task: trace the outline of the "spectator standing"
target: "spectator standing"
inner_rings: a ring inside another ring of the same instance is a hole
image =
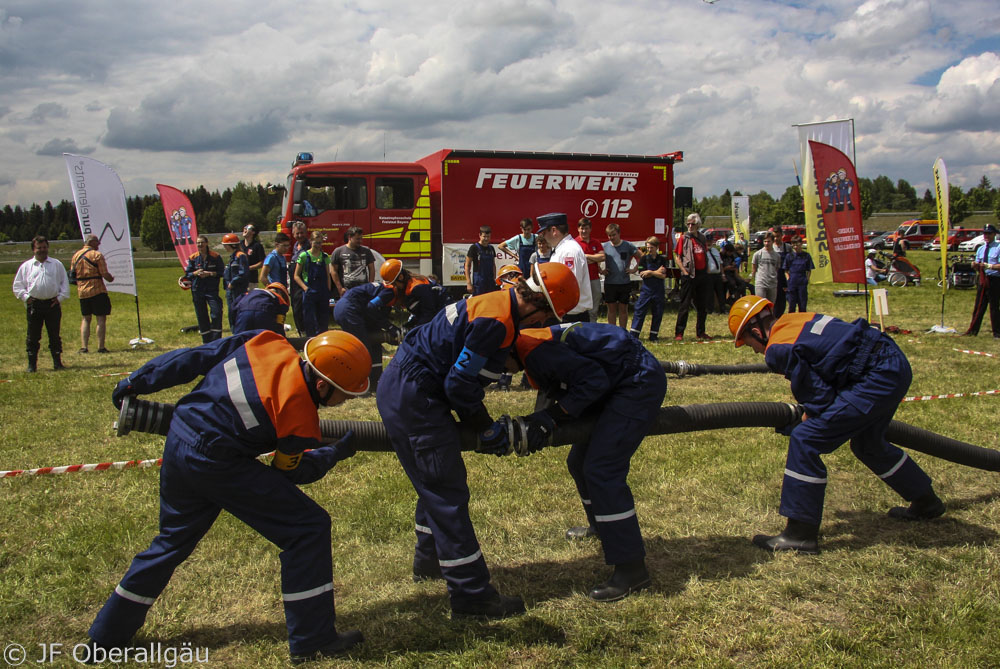
[[[570,236],[566,214],[562,213],[550,213],[536,218],[538,226],[537,234],[544,239],[552,250],[549,262],[562,264],[569,268],[576,278],[579,289],[579,301],[563,318],[563,322],[586,322],[589,317],[589,311],[593,305],[593,299],[586,258],[579,244]]]
[[[190,282],[192,297],[200,334],[204,344],[222,338],[222,302],[219,292],[219,286],[225,270],[225,265],[221,255],[210,249],[206,235],[198,235],[196,242],[197,251],[190,256],[185,270],[184,279]]]
[[[529,378],[554,404],[525,418],[528,454],[548,445],[555,428],[586,415],[598,418],[586,441],[573,444],[567,458],[568,469],[577,486],[588,525],[568,529],[566,539],[579,539],[596,535],[600,538],[606,563],[615,567],[609,580],[593,587],[588,596],[600,602],[616,601],[651,585],[644,558],[646,554],[631,490],[626,482],[631,459],[654,422],[664,398],[668,382],[661,364],[638,341],[613,324],[583,323],[519,331],[515,351]]]
[[[327,235],[320,231],[314,231],[310,238],[311,245],[309,249],[301,253],[296,262],[294,279],[303,292],[303,317],[306,336],[315,337],[329,328],[331,287],[330,256],[321,249]]]
[[[727,290],[727,298],[726,305],[727,309],[737,300],[745,295],[747,290],[747,284],[740,274],[740,268],[742,261],[741,253],[742,247],[728,243],[721,252],[723,275],[723,280]]]
[[[665,300],[664,291],[667,272],[667,257],[659,253],[659,238],[652,236],[647,239],[646,246],[646,251],[639,262],[637,270],[642,283],[635,307],[634,315],[630,332],[638,339],[642,329],[647,311],[651,311],[652,315],[651,325],[648,340],[652,342],[657,341],[663,314]]]
[[[589,312],[589,322],[597,322],[599,316],[600,306],[599,298],[602,294],[601,273],[601,265],[606,259],[604,248],[602,244],[591,237],[592,225],[590,219],[583,217],[578,220],[578,234],[575,238],[583,250],[587,263],[593,301],[593,305]]]
[[[479,230],[479,241],[471,245],[467,253],[464,265],[464,272],[466,279],[466,291],[472,295],[478,295],[496,291],[495,277],[497,250],[490,244],[491,236],[491,227],[482,225]]]
[[[931,479],[906,453],[886,440],[886,431],[911,382],[912,372],[906,357],[890,337],[871,327],[863,318],[849,323],[828,315],[806,312],[775,318],[770,301],[758,296],[741,299],[730,310],[729,325],[737,348],[745,343],[764,357],[767,366],[790,380],[793,397],[804,407],[803,421],[783,430],[790,438],[781,495],[780,514],[788,518],[786,529],[776,536],[756,535],[752,543],[770,552],[796,551],[808,554],[818,553],[818,539],[828,475],[821,456],[831,453],[849,439],[852,454],[911,505],[889,509],[888,516],[903,520],[930,520],[943,514],[946,508],[933,489]]]
[[[376,280],[374,255],[370,249],[362,245],[363,237],[363,229],[358,226],[352,226],[346,230],[347,239],[345,244],[335,249],[332,255],[332,276],[338,300],[350,289]]]
[[[808,285],[812,270],[816,268],[810,254],[802,249],[803,241],[801,237],[797,235],[791,241],[792,252],[785,257],[783,271],[786,277],[788,313],[803,312],[807,309],[808,293]]]
[[[288,287],[288,276],[286,256],[289,252],[290,246],[290,237],[284,233],[277,232],[274,239],[274,248],[266,257],[260,271],[260,284],[267,286],[273,283],[279,283]]]
[[[897,236],[893,243],[892,252],[892,257],[905,257],[908,249],[908,242],[900,236]]]
[[[84,247],[75,253],[71,260],[70,266],[75,273],[82,318],[80,330],[81,340],[80,353],[88,353],[92,317],[96,317],[96,332],[98,343],[98,353],[108,353],[106,346],[106,320],[111,311],[111,304],[105,281],[113,282],[114,278],[108,270],[105,258],[99,250],[100,240],[96,235],[88,234],[84,241]]]
[[[297,330],[300,336],[304,334],[305,321],[302,307],[304,291],[294,278],[295,269],[298,259],[302,252],[306,251],[311,247],[306,223],[302,221],[293,221],[292,226],[292,242],[290,259],[293,266],[289,270],[289,281],[291,306]]]
[[[693,305],[696,310],[696,334],[699,340],[712,339],[706,332],[707,311],[711,294],[711,286],[707,273],[706,251],[709,243],[700,229],[702,219],[698,213],[692,213],[686,218],[687,231],[682,235],[675,248],[675,257],[680,273],[680,302],[675,327],[675,341],[681,341],[687,324],[688,314]]]
[[[523,275],[527,275],[530,271],[530,258],[536,251],[537,246],[536,242],[537,236],[532,232],[533,222],[530,218],[523,218],[520,222],[521,233],[500,243],[498,249],[517,258],[517,263]]]
[[[756,252],[752,258],[752,265],[751,282],[755,287],[755,295],[765,298],[773,302],[778,292],[778,278],[781,273],[781,255],[774,247],[774,234],[769,231],[764,238],[764,246]]]
[[[787,284],[785,274],[783,270],[785,260],[792,250],[790,245],[784,241],[784,234],[781,225],[775,225],[772,229],[774,237],[774,249],[779,253],[780,259],[778,267],[776,294],[774,300],[774,314],[777,319],[786,312],[786,298]]]
[[[303,361],[286,339],[271,332],[249,332],[195,348],[170,352],[154,358],[117,385],[111,399],[119,410],[126,396],[153,393],[205,377],[177,402],[168,428],[160,472],[159,532],[147,550],[137,555],[88,630],[92,644],[106,649],[127,647],[176,568],[188,557],[224,509],[281,549],[281,590],[292,663],[339,654],[363,641],[360,631],[336,632],[329,514],[296,486],[320,480],[336,463],[354,455],[351,432],[334,445],[322,443],[318,407],[333,407],[367,391],[367,351],[352,335],[334,331],[306,342]],[[259,456],[274,450],[270,467],[257,460]]]
[[[973,268],[980,270],[980,279],[971,323],[965,334],[971,336],[978,335],[985,312],[988,304],[990,314],[991,326],[994,338],[1000,338],[1000,244],[997,240],[998,228],[991,224],[987,224],[984,228],[984,235],[986,243],[978,247]]]
[[[709,305],[709,311],[716,311],[720,314],[728,313],[725,297],[725,287],[722,272],[722,259],[720,250],[715,244],[709,243],[706,249],[706,270],[710,284]]]
[[[248,291],[257,288],[259,280],[259,271],[266,256],[266,252],[258,237],[258,232],[255,225],[251,224],[247,224],[243,230],[243,238],[240,242],[240,250],[246,254],[248,262]]]
[[[637,271],[637,265],[643,256],[632,243],[621,238],[619,225],[612,223],[605,228],[609,240],[602,245],[605,257],[604,300],[608,309],[608,323],[618,325],[624,329],[628,329],[628,306],[631,293],[631,275]]]
[[[248,292],[250,271],[247,254],[241,250],[242,245],[237,235],[233,233],[223,235],[222,244],[231,254],[223,273],[223,287],[226,295],[228,319],[231,331],[234,331],[235,317],[235,302]]]
[[[550,261],[552,250],[545,238],[540,235],[536,235],[536,251],[531,256],[529,260],[531,265],[548,262]]]
[[[32,239],[33,257],[19,266],[12,285],[14,295],[26,305],[27,328],[26,349],[28,360],[27,372],[37,372],[37,358],[40,347],[41,331],[44,324],[48,337],[49,348],[53,361],[53,370],[61,370],[65,368],[61,360],[62,344],[60,333],[61,321],[61,303],[70,295],[67,273],[62,263],[48,255],[49,244],[46,237],[39,235]]]

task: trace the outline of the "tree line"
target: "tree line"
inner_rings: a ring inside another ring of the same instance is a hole
[[[193,206],[199,231],[205,233],[237,232],[251,222],[260,229],[273,226],[279,217],[283,188],[239,182],[234,187],[210,192],[203,186],[183,191]],[[5,205],[0,212],[0,241],[28,241],[39,233],[52,240],[80,238],[75,203],[64,199],[54,206],[49,200],[42,205],[34,203],[27,207]],[[869,218],[873,212],[920,212],[920,218],[937,219],[935,197],[929,189],[920,198],[907,180],[900,179],[895,184],[887,176],[881,175],[873,179],[859,178],[859,190],[863,218]],[[155,250],[169,249],[169,234],[159,195],[127,196],[126,203],[131,235],[141,237],[144,245]],[[777,200],[764,190],[750,196],[751,225],[754,230],[780,225],[803,225],[802,200],[798,186],[789,186]],[[974,211],[992,210],[1000,221],[1000,191],[985,174],[977,185],[965,191],[953,184],[949,188],[949,217],[951,225],[958,225]],[[742,193],[727,190],[723,194],[708,196],[694,202],[694,210],[705,216],[730,216],[731,198]],[[687,211],[678,209],[675,213],[675,222],[680,222]]]

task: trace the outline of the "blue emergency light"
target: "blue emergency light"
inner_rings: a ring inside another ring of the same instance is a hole
[[[313,161],[313,154],[309,152],[299,152],[296,156],[293,162],[292,167],[305,164],[311,164]]]

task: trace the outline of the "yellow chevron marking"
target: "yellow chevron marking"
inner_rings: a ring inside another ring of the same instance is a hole
[[[430,211],[429,184],[425,177],[416,205],[411,216],[411,220],[403,235],[403,240],[400,245],[398,257],[429,257],[431,252]],[[447,162],[459,162],[455,161],[445,161],[447,174]]]

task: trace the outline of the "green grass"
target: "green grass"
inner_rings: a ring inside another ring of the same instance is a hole
[[[820,556],[768,556],[749,544],[753,533],[781,529],[777,506],[787,440],[767,429],[741,429],[649,437],[633,459],[631,479],[655,585],[649,592],[606,606],[589,601],[585,592],[608,573],[597,542],[566,543],[562,532],[584,518],[564,463],[565,449],[549,449],[525,459],[467,455],[474,522],[495,581],[503,592],[522,595],[529,605],[526,616],[488,624],[451,622],[443,583],[411,583],[413,489],[392,454],[360,453],[305,489],[332,515],[338,625],[363,629],[368,639],[357,656],[325,666],[533,666],[990,667],[1000,665],[1000,557],[1000,503],[996,476],[915,453],[950,509],[944,518],[922,526],[887,521],[885,511],[899,500],[843,447],[827,458],[830,474]],[[39,659],[36,643],[80,643],[95,614],[136,553],[145,549],[157,530],[157,471],[133,470],[0,480],[0,638],[27,646],[30,660]],[[43,346],[39,374],[24,374],[24,309],[11,297],[0,302],[8,332],[0,342],[0,399],[0,470],[160,456],[163,438],[137,433],[116,439],[109,395],[118,378],[97,375],[132,370],[153,355],[199,341],[177,330],[194,322],[189,295],[176,288],[177,265],[139,269],[143,334],[155,340],[154,347],[132,352],[126,342],[137,335],[134,298],[113,293],[107,356],[79,355],[76,293],[64,306],[63,337],[69,371],[53,374]],[[244,525],[224,513],[154,606],[136,642],[208,647],[212,666],[277,667],[287,665],[287,646],[279,590],[277,549]],[[1000,360],[954,352],[953,346],[1000,354],[1000,345],[987,334],[972,340],[924,332],[942,319],[940,291],[930,281],[921,287],[890,289],[887,323],[913,332],[896,337],[915,369],[910,395],[993,390]],[[905,403],[896,419],[975,444],[997,449],[996,396]],[[791,401],[787,381],[774,375],[669,378],[667,404],[752,400]],[[651,345],[659,359],[724,364],[760,362],[759,356],[726,343],[704,345]],[[832,298],[831,287],[813,286],[810,308],[851,320],[864,314],[863,298]],[[971,310],[973,291],[950,291],[944,323],[964,331]],[[325,418],[379,420],[373,399],[360,399],[320,413]],[[527,392],[487,394],[492,413],[527,413],[533,404]],[[934,273],[935,255],[913,252],[925,275]],[[709,333],[726,332],[724,316],[711,315]],[[186,390],[177,387],[154,398],[172,402]],[[0,265],[8,287],[16,266]],[[667,312],[662,332],[671,332],[674,314]]]

